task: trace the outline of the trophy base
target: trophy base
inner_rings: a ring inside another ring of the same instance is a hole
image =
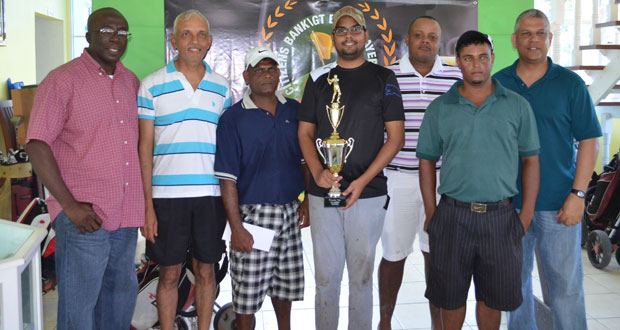
[[[346,197],[341,195],[335,197],[333,196],[328,195],[324,197],[324,207],[342,207],[346,206]]]

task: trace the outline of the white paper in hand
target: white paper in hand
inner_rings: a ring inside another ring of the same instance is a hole
[[[254,241],[253,248],[256,249],[268,252],[270,249],[274,235],[275,235],[275,231],[247,223],[243,223],[244,228],[252,235]],[[231,230],[228,221],[223,234],[222,239],[226,241],[230,241],[231,235]]]

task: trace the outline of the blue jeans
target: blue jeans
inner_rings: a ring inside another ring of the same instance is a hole
[[[114,231],[98,230],[92,233],[81,234],[63,211],[56,218],[53,224],[56,235],[55,255],[58,286],[58,330],[129,329],[136,301],[138,286],[134,263],[137,235],[137,228],[121,228]]]
[[[558,211],[536,211],[531,225],[523,240],[523,255],[522,284],[523,304],[516,310],[508,314],[508,328],[512,330],[524,330],[537,329],[535,318],[533,289],[532,288],[532,274],[534,258],[534,248],[537,244],[544,270],[544,274],[549,288],[549,304],[551,309],[554,329],[568,330],[573,329],[578,330],[587,329],[583,285],[583,273],[580,242],[581,234],[581,225],[579,224],[568,227],[562,224],[558,224],[555,216]]]

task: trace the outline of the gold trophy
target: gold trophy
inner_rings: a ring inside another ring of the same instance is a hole
[[[340,106],[339,100],[341,94],[338,77],[339,76],[335,75],[330,80],[329,75],[327,80],[329,84],[333,86],[334,91],[332,97],[331,104],[326,106],[328,117],[333,130],[330,136],[325,140],[317,139],[316,144],[317,149],[328,169],[335,177],[339,176],[344,164],[352,151],[354,143],[354,139],[350,138],[346,140],[340,137],[337,130],[344,112],[344,106]],[[324,200],[324,207],[340,207],[346,205],[346,197],[342,195],[341,190],[336,186],[332,186]]]

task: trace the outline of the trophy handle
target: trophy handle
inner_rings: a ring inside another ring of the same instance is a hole
[[[344,158],[344,162],[346,162],[346,161],[353,149],[354,141],[354,139],[353,138],[349,138],[346,142],[348,149],[348,150]]]
[[[323,144],[322,141],[323,143],[322,139],[318,138],[320,139],[316,139],[315,143],[319,154],[322,158],[324,163],[327,163],[326,159],[321,150],[321,148]]]

